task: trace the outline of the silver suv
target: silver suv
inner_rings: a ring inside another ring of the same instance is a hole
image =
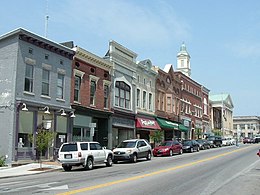
[[[125,140],[120,143],[117,147],[118,148],[113,149],[114,157],[114,163],[116,163],[119,161],[126,161],[137,162],[137,159],[142,158],[146,158],[147,160],[151,160],[152,149],[149,143],[144,139],[133,139],[129,140]]]
[[[105,163],[107,167],[108,166],[112,166],[113,156],[113,154],[111,150],[106,149],[103,147],[97,142],[74,142],[70,143],[65,143],[60,146],[58,156],[58,160],[62,165],[63,169],[66,171],[70,171],[72,168],[72,166],[82,166],[87,170],[91,170],[95,164],[101,164]]]

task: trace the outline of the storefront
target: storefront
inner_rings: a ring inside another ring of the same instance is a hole
[[[136,120],[136,132],[137,138],[145,139],[149,141],[151,143],[154,141],[150,140],[150,135],[152,135],[154,131],[161,130],[160,126],[159,125],[156,120],[151,118],[137,117]]]
[[[157,118],[157,121],[161,128],[164,132],[164,140],[171,140],[179,138],[179,134],[180,135],[178,131],[178,123],[164,119],[160,118]]]
[[[109,149],[111,146],[112,148],[116,146],[122,141],[127,139],[131,139],[136,138],[135,125],[135,115],[129,113],[128,115],[124,113],[120,112],[121,113],[117,112],[111,117],[112,123],[112,146],[108,145]]]

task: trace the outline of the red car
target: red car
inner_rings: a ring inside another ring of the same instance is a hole
[[[175,140],[171,141],[165,141],[163,142],[158,146],[153,149],[153,156],[172,156],[174,154],[181,154],[183,153],[182,144]]]

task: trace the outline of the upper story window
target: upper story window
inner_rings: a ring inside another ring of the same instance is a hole
[[[117,81],[115,85],[115,106],[118,106],[124,108],[130,109],[130,96],[131,90],[130,86],[125,83],[126,82],[121,81]]]
[[[29,48],[28,52],[29,54],[33,54],[33,49],[31,48]]]
[[[81,81],[81,77],[77,75],[75,75],[74,91],[74,101],[75,101],[79,102],[80,100],[80,93]]]
[[[63,65],[64,63],[62,59],[60,59],[60,64]]]
[[[171,110],[171,107],[172,103],[171,105],[172,98],[169,96],[167,96],[167,112],[169,112],[170,114]]]
[[[31,92],[33,92],[33,73],[34,69],[33,65],[26,64],[25,78],[24,91]]]
[[[152,108],[153,110],[152,106],[153,98],[152,97],[152,93],[149,93],[148,107],[148,108],[151,112]]]
[[[42,72],[42,95],[50,96],[48,95],[50,95],[49,92],[50,76],[50,71],[45,69],[43,69]]]
[[[140,89],[137,89],[137,97],[136,101],[137,107],[140,107]]]
[[[109,85],[104,85],[104,108],[109,108]]]
[[[96,91],[96,81],[95,80],[91,80],[90,87],[90,105],[95,105]]]
[[[48,60],[49,59],[49,55],[47,54],[45,54],[45,60]]]
[[[64,77],[66,77],[62,74],[59,74],[58,72],[57,85],[57,98],[62,99],[64,99]]]
[[[203,103],[204,105],[203,114],[207,115],[208,113],[208,107],[206,98],[204,98]]]
[[[143,91],[143,107],[145,110],[147,106],[146,103],[147,96],[145,95],[147,94],[146,91]]]
[[[175,99],[176,98],[172,97],[172,112],[175,113]]]
[[[149,84],[151,88],[152,86],[152,81],[150,79]]]
[[[144,77],[143,82],[143,84],[146,85],[146,79]]]
[[[139,84],[140,81],[140,77],[141,76],[137,75],[137,80]]]

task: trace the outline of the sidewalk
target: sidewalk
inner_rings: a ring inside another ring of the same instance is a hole
[[[23,165],[12,167],[0,167],[0,179],[5,178],[18,176],[34,174],[37,174],[45,172],[58,170],[62,168],[61,164],[58,162],[53,162],[45,161],[47,162],[42,162],[42,167],[40,167],[40,163],[31,163]]]

